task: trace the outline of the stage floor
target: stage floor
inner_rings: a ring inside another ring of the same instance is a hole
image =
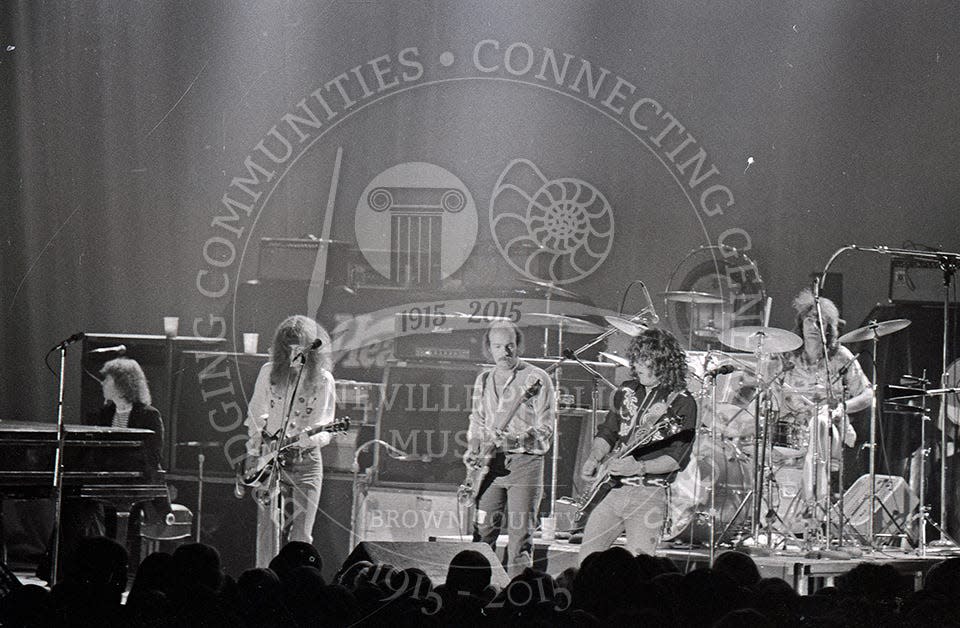
[[[951,556],[960,555],[960,550],[939,551],[928,548],[926,556],[920,556],[914,551],[906,551],[894,548],[882,548],[875,550],[863,550],[861,555],[849,558],[821,557],[795,552],[774,552],[768,555],[755,554],[751,552],[762,577],[774,577],[782,579],[788,583],[800,594],[809,594],[825,586],[832,586],[836,577],[849,571],[859,564],[864,562],[892,565],[903,577],[912,579],[914,590],[921,589],[926,572],[936,563]],[[580,545],[564,540],[546,542],[539,538],[534,539],[534,567],[556,577],[566,569],[578,566]],[[656,551],[656,555],[670,558],[685,572],[710,565],[708,549],[678,547],[663,543]],[[503,559],[507,542],[507,536],[502,534],[497,543],[497,554]],[[460,537],[431,537],[432,542],[461,542]],[[721,547],[716,554],[730,549]]]

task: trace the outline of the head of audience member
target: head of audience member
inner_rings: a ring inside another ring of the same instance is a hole
[[[572,596],[574,607],[585,610],[603,620],[625,605],[633,604],[636,599],[636,593],[640,586],[636,560],[629,551],[621,547],[613,547],[601,552],[596,552],[586,557],[580,566],[574,585]]]
[[[759,570],[751,557],[744,553],[732,550],[723,552],[717,556],[714,562],[713,568],[716,572],[724,574],[731,578],[737,585],[745,587],[752,587],[760,581],[760,575]]]
[[[29,627],[54,625],[51,596],[50,592],[41,586],[33,584],[13,587],[7,594],[0,599],[0,626],[22,626]]]
[[[269,563],[269,568],[278,576],[281,581],[285,580],[289,573],[300,567],[312,567],[321,573],[323,566],[323,561],[319,552],[312,544],[301,541],[289,541]]]
[[[480,552],[473,550],[463,550],[455,555],[450,563],[445,580],[445,588],[454,592],[461,592],[480,597],[491,581],[492,569],[488,559]]]
[[[153,592],[167,594],[172,590],[174,577],[172,555],[164,552],[156,552],[147,556],[139,565],[128,595],[127,603],[130,604],[142,595]]]
[[[352,563],[342,565],[335,577],[335,581],[346,588],[350,591],[354,591],[360,583],[360,579],[367,569],[373,566],[372,562],[364,560],[360,560]]]
[[[189,543],[177,547],[173,554],[173,569],[176,576],[176,586],[180,592],[203,591],[215,593],[219,591],[224,583],[224,574],[222,570],[219,552],[214,548],[208,545],[200,543]]]
[[[848,572],[837,577],[836,582],[838,593],[844,596],[854,596],[863,598],[871,602],[881,604],[888,608],[893,608],[898,602],[898,598],[906,593],[899,574],[893,566],[886,564],[860,563]]]
[[[683,391],[686,387],[688,366],[686,354],[679,342],[669,331],[655,328],[645,330],[631,341],[628,351],[628,356],[633,374],[642,385],[649,388],[659,386],[669,391]]]
[[[937,563],[929,569],[925,577],[924,585],[923,589],[928,592],[939,593],[949,597],[951,599],[956,599],[960,590],[960,557],[953,557]]]
[[[139,363],[132,359],[120,357],[107,361],[100,370],[102,381],[102,390],[105,403],[114,405],[119,408],[125,408],[137,403],[145,405],[151,405],[151,396],[146,377]]]
[[[126,549],[114,540],[104,537],[87,537],[80,540],[72,552],[68,554],[64,570],[64,581],[74,585],[78,585],[86,594],[94,597],[101,602],[119,604],[128,580],[128,558]]]

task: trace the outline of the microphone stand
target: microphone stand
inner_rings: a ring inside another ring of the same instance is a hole
[[[64,383],[65,379],[64,375],[66,364],[66,343],[62,343],[59,347],[60,353],[60,367],[58,381],[57,416],[57,447],[54,464],[53,475],[53,486],[55,505],[53,543],[51,551],[51,580],[54,585],[59,581],[58,573],[62,512],[64,455],[65,451],[65,429],[63,417]]]
[[[293,388],[289,393],[289,403],[282,423],[276,437],[277,441],[277,455],[270,461],[270,471],[267,489],[267,503],[276,509],[277,518],[273,537],[274,547],[271,554],[275,555],[280,551],[284,522],[285,505],[280,486],[280,477],[279,479],[281,453],[292,413],[298,390],[301,380],[308,351],[304,349],[301,354],[293,358],[291,365],[297,367],[297,373]]]
[[[62,511],[63,474],[66,437],[63,412],[66,362],[66,350],[69,345],[83,338],[85,334],[81,332],[75,334],[64,340],[46,354],[45,359],[52,351],[59,350],[60,354],[60,367],[58,375],[57,418],[57,447],[55,455],[52,482],[55,505],[53,538],[51,550],[51,584],[56,584],[58,580],[58,574]]]

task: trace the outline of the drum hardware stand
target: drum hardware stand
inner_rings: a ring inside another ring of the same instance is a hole
[[[941,398],[938,416],[938,424],[941,432],[940,451],[940,526],[935,526],[942,536],[929,544],[934,547],[957,547],[957,543],[947,532],[946,484],[947,432],[946,395]],[[951,254],[949,258],[942,254],[938,256],[943,274],[943,326],[941,388],[946,389],[949,383],[948,364],[949,317],[949,289],[960,259],[956,254]]]

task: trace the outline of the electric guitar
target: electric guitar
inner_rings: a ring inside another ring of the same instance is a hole
[[[249,471],[244,470],[244,464],[238,464],[236,468],[236,483],[238,490],[241,485],[248,487],[260,487],[268,482],[275,459],[283,452],[297,445],[300,434],[312,436],[318,433],[326,432],[334,434],[347,432],[350,425],[349,416],[331,423],[313,427],[298,434],[296,438],[288,438],[281,444],[280,440],[274,440],[265,446],[253,464],[246,465]]]
[[[583,523],[597,504],[613,489],[621,485],[620,477],[611,473],[610,469],[616,462],[663,446],[662,440],[682,433],[682,418],[670,414],[668,408],[677,394],[673,393],[666,402],[654,403],[640,419],[631,439],[623,442],[615,448],[600,462],[593,480],[576,501],[577,512],[575,518],[575,525]]]
[[[466,478],[457,491],[458,500],[464,504],[469,504],[476,500],[480,485],[489,470],[489,465],[496,451],[497,446],[493,441],[487,441],[482,444],[475,464],[467,466]],[[539,394],[542,387],[542,381],[538,378],[517,399],[503,418],[494,428],[494,432],[498,433],[506,429],[523,403]]]

